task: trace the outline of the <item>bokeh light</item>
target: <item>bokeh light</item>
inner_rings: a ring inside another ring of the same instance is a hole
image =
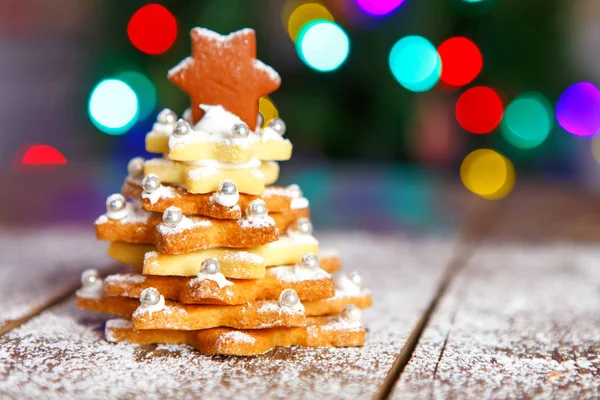
[[[561,127],[569,133],[580,136],[589,136],[597,133],[600,129],[600,92],[596,86],[589,82],[581,82],[573,85],[566,89],[559,99],[556,106],[556,117]]]
[[[139,103],[139,118],[140,120],[144,119],[154,112],[157,102],[157,92],[155,86],[152,81],[143,74],[135,71],[126,71],[116,75],[116,78],[123,81],[133,89],[137,96]]]
[[[539,93],[532,92],[522,94],[513,100],[506,108],[501,125],[501,132],[504,138],[510,143],[516,147],[523,149],[535,148],[545,141],[553,127],[553,113],[552,106],[544,96]]]
[[[177,36],[177,21],[171,12],[163,6],[158,4],[148,4],[137,10],[131,18],[128,24],[127,31],[128,36],[133,45],[142,52],[153,55],[161,54],[169,49],[175,41]]]
[[[299,6],[292,12],[288,20],[287,26],[288,34],[293,41],[296,41],[297,36],[305,25],[313,21],[318,20],[334,21],[332,14],[328,11],[326,7],[318,3],[307,3]]]
[[[400,39],[393,47],[389,56],[389,63],[392,73],[397,81],[404,87],[409,90],[416,92],[423,92],[429,90],[435,86],[440,79],[441,67],[441,60],[435,47],[425,38],[418,36],[410,36]]]
[[[271,99],[265,96],[259,99],[259,112],[263,115],[264,121],[263,127],[267,125],[269,121],[275,118],[278,118],[279,114],[277,109]]]
[[[405,0],[355,0],[358,7],[366,13],[373,16],[383,16],[388,14],[392,12],[400,6]]]
[[[46,145],[33,145],[28,148],[24,155],[22,159],[22,165],[44,165],[67,164],[67,160],[58,150],[53,147]]]
[[[348,36],[342,28],[334,22],[321,20],[311,22],[304,26],[297,38],[296,47],[299,56],[305,64],[314,69],[321,72],[327,72],[335,70],[343,64],[349,54],[350,44]]]
[[[483,59],[480,50],[472,41],[465,37],[453,37],[442,43],[438,48],[438,52],[441,59],[442,68],[441,71],[441,81],[451,86],[458,87],[466,85],[473,81],[481,71],[483,64]]]
[[[88,111],[91,121],[97,128],[103,132],[114,135],[125,133],[137,121],[138,113],[138,100],[136,94],[127,84],[120,80],[116,79],[107,79],[100,82],[93,90],[90,96],[88,106]]]
[[[493,200],[499,199],[504,197],[511,192],[514,185],[515,176],[513,164],[505,157],[495,151],[488,149],[480,149],[472,152],[464,159],[460,169],[460,173],[461,179],[466,188],[472,192],[486,199]]]
[[[471,88],[463,93],[459,98],[457,102],[455,111],[457,120],[461,127],[467,131],[476,134],[485,134],[491,132],[500,124],[503,114],[503,104],[499,95],[492,89],[488,87],[480,86]]]

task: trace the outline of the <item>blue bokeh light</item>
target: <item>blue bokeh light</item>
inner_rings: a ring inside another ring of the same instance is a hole
[[[344,63],[348,56],[350,49],[350,42],[346,33],[340,26],[333,22],[324,20],[317,20],[309,23],[304,26],[297,37],[296,44],[296,48],[299,56],[306,65],[320,72],[328,72],[336,70]]]
[[[436,48],[426,39],[420,36],[408,36],[399,40],[393,47],[389,56],[389,63],[392,73],[397,81],[405,88],[414,92],[422,92],[427,91],[434,87],[439,81],[441,74],[441,60]]]

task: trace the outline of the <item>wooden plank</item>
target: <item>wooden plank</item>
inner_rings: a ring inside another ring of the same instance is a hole
[[[97,268],[101,269],[111,263],[105,253],[106,246],[96,241],[91,230],[68,229],[32,232],[28,231],[0,231],[0,305],[0,334],[15,326],[44,309],[49,304],[72,292],[79,284],[79,274],[87,268]]]
[[[57,396],[83,398],[96,397],[180,397],[215,398],[239,396],[247,398],[315,397],[354,398],[372,397],[378,390],[399,351],[429,302],[453,248],[452,240],[357,234],[320,235],[322,245],[337,247],[344,257],[346,271],[357,270],[364,274],[365,285],[373,291],[374,308],[366,312],[365,323],[369,331],[366,346],[358,349],[279,349],[262,356],[243,358],[204,356],[184,346],[139,346],[107,343],[103,337],[102,326],[105,318],[76,310],[71,299],[64,304],[49,310],[0,338],[0,396]]]
[[[490,244],[481,249],[469,265],[455,280],[421,339],[393,394],[392,398],[416,398],[431,397],[454,398],[521,398],[540,397],[587,398],[600,396],[600,294],[600,250],[594,247],[570,244],[514,245]]]

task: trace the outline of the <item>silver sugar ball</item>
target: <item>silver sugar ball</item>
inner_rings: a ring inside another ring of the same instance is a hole
[[[220,194],[229,195],[233,195],[237,193],[237,189],[236,185],[233,181],[229,180],[223,180],[220,184],[219,192]]]
[[[295,184],[294,184],[287,186],[287,191],[290,193],[292,198],[299,198],[303,197],[303,193],[299,186]]]
[[[284,121],[279,118],[275,118],[270,121],[269,120],[268,126],[272,129],[278,134],[282,136],[285,134],[286,130],[286,125]]]
[[[202,263],[201,267],[201,271],[203,274],[212,275],[217,274],[219,271],[219,263],[217,259],[213,258],[206,258]]]
[[[153,174],[148,174],[143,178],[142,183],[142,187],[145,192],[150,193],[151,193],[157,190],[161,187],[161,183],[160,180],[157,175]]]
[[[153,306],[159,303],[161,295],[157,289],[153,287],[150,287],[143,290],[140,295],[140,302],[142,306]]]
[[[363,280],[361,275],[356,271],[353,271],[347,274],[347,278],[355,284],[358,288],[362,288],[362,286]]]
[[[311,253],[307,253],[302,257],[301,264],[304,268],[305,268],[313,270],[318,269],[320,265],[319,260],[319,259],[315,254]]]
[[[162,124],[173,124],[175,123],[177,119],[177,115],[171,110],[167,108],[165,108],[158,114],[157,121]]]
[[[93,284],[99,280],[99,276],[97,270],[93,269],[88,269],[83,272],[81,276],[81,283],[84,287],[93,285]]]
[[[187,108],[184,112],[182,116],[183,119],[189,123],[193,122],[192,121],[192,113],[191,108]]]
[[[279,304],[283,307],[291,307],[289,308],[296,306],[300,301],[299,297],[296,291],[292,289],[285,289],[280,293],[279,300]]]
[[[126,200],[124,196],[118,193],[116,193],[109,196],[106,201],[106,208],[107,212],[112,213],[118,212],[124,210],[126,206]]]
[[[249,136],[250,132],[248,125],[242,122],[234,124],[231,130],[231,134],[233,138],[245,138]]]
[[[143,176],[144,166],[145,160],[141,157],[134,157],[136,158],[132,158],[128,164],[127,168],[129,176],[137,178]]]
[[[259,112],[257,116],[257,128],[262,128],[264,124],[264,118],[263,114]]]
[[[350,304],[346,306],[341,310],[341,318],[345,321],[349,323],[358,323],[361,321],[362,315],[362,310],[358,307],[352,304]]]
[[[163,221],[167,226],[171,227],[175,227],[180,223],[183,218],[182,210],[174,206],[169,206],[164,212],[162,217]]]
[[[173,131],[173,135],[176,137],[181,137],[185,136],[191,132],[192,132],[192,128],[188,122],[180,118],[177,122]]]
[[[307,235],[311,235],[313,233],[313,229],[311,221],[307,218],[299,218],[295,223],[295,230],[299,233]]]
[[[255,199],[249,204],[246,212],[248,216],[253,217],[266,217],[268,214],[268,212],[266,204],[262,199]]]

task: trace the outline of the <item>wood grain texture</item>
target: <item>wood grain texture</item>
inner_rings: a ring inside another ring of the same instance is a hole
[[[600,396],[600,267],[600,250],[592,247],[569,244],[539,245],[492,245],[481,248],[467,268],[458,276],[431,321],[396,387],[393,398],[507,398],[555,397],[564,398],[591,398]]]
[[[61,229],[46,231],[0,231],[0,305],[0,334],[40,311],[48,304],[71,292],[79,285],[79,276],[82,271],[89,268],[101,269],[111,264],[105,253],[107,246],[96,241],[92,230]]]
[[[451,240],[353,234],[320,236],[322,245],[339,248],[343,257],[345,271],[358,270],[364,275],[365,286],[372,290],[374,307],[366,311],[364,320],[368,331],[366,345],[362,348],[336,349],[278,349],[261,356],[238,358],[202,355],[184,346],[137,346],[125,344],[109,344],[104,340],[102,327],[106,318],[76,310],[72,299],[39,315],[20,327],[0,337],[0,397],[29,398],[55,396],[78,398],[99,397],[138,397],[253,398],[368,398],[375,394],[422,311],[426,308],[453,248]]]

